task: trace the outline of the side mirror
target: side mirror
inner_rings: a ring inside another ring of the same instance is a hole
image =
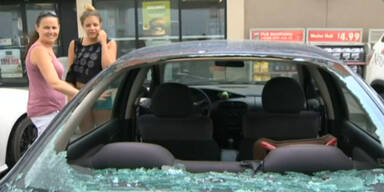
[[[6,174],[8,170],[8,166],[5,164],[1,166],[0,169],[0,179]]]

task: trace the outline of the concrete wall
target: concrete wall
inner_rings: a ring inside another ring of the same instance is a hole
[[[78,33],[79,37],[85,36],[84,35],[84,31],[81,25],[80,19],[79,19],[81,15],[85,9],[86,5],[92,5],[92,0],[76,0],[77,18],[78,29]]]
[[[367,42],[368,38],[368,32],[370,28],[384,28],[384,0],[227,0],[227,35],[228,39],[249,39],[249,29],[252,28],[338,28],[364,28],[363,42]],[[93,0],[76,0],[78,19],[83,11],[86,4],[91,4]],[[80,22],[78,22],[79,36],[82,36],[83,32]]]
[[[245,17],[244,1],[246,0],[227,0],[227,39],[237,40],[242,39],[244,39],[245,28],[244,23],[245,25],[245,20],[244,15]]]
[[[245,0],[244,5],[245,9],[244,18],[244,38],[249,39],[249,28],[309,28],[313,27],[320,28],[364,28],[364,33],[363,42],[367,42],[369,28],[384,28],[384,0]],[[228,9],[232,9],[230,6]]]

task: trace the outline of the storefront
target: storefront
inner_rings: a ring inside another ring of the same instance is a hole
[[[182,41],[216,39],[226,39],[226,8],[227,4],[226,0],[114,0],[7,0],[0,3],[0,21],[2,28],[0,28],[0,84],[12,84],[25,86],[27,81],[25,66],[23,57],[28,40],[28,34],[34,31],[35,19],[40,12],[50,10],[55,11],[59,15],[61,26],[60,36],[56,48],[56,52],[58,56],[66,56],[69,43],[73,39],[77,38],[81,32],[81,28],[77,28],[78,17],[82,12],[85,4],[92,3],[101,14],[103,19],[103,28],[107,31],[109,38],[117,41],[118,47],[118,57],[136,48],[172,42]]]
[[[252,28],[249,35],[251,40],[262,41],[289,42],[308,44],[315,45],[325,50],[331,54],[336,58],[342,60],[355,72],[361,76],[364,76],[366,61],[365,55],[367,54],[366,45],[362,43],[363,31],[361,28],[285,28]],[[274,69],[268,69],[268,72],[286,72],[291,69],[283,69],[279,68],[278,70]],[[260,68],[268,68],[268,66],[263,66]]]
[[[0,85],[25,86],[27,81],[26,72],[24,61],[25,48],[29,40],[28,35],[32,33],[35,29],[35,19],[41,11],[55,11],[60,16],[61,30],[61,34],[56,46],[55,47],[57,55],[62,56],[66,55],[67,49],[70,39],[73,39],[77,34],[77,28],[73,28],[73,24],[76,20],[75,4],[75,0],[70,1],[58,0],[54,1],[50,0],[40,1],[31,1],[3,1],[0,5],[0,21],[1,25],[0,30]]]
[[[93,3],[102,15],[103,19],[103,26],[110,38],[116,40],[118,44],[119,55],[126,53],[133,49],[141,47],[172,42],[195,40],[218,39],[226,39],[226,0],[134,0],[130,1],[122,0],[94,0]]]

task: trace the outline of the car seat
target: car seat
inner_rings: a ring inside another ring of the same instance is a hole
[[[220,150],[213,138],[213,127],[211,119],[209,117],[199,114],[193,113],[193,103],[190,91],[190,89],[185,85],[177,83],[165,83],[160,85],[155,91],[153,95],[150,108],[153,114],[147,114],[143,115],[138,118],[138,129],[144,142],[155,143],[167,148],[176,158],[183,160],[220,160]]]
[[[305,102],[305,97],[301,87],[296,80],[288,77],[277,77],[268,81],[265,85],[262,92],[262,101],[263,111],[248,111],[243,117],[242,129],[244,138],[241,142],[238,159],[241,160],[249,160],[253,159],[253,146],[255,141],[261,138],[267,138],[277,140],[306,139],[317,137],[321,126],[321,118],[320,113],[313,111],[308,111],[304,110]]]

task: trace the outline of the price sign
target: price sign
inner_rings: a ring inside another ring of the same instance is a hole
[[[250,29],[250,39],[253,40],[268,41],[289,42],[293,42],[304,43],[305,37],[304,39],[305,34],[305,30],[303,29],[286,29],[282,28],[278,29],[279,28],[273,29],[268,29],[260,28],[258,29]]]
[[[310,43],[361,43],[362,41],[362,29],[308,29],[307,32],[307,41]]]
[[[20,50],[18,49],[3,49],[1,50],[0,51],[0,68],[1,74],[0,74],[2,78],[15,78],[22,77],[23,73],[21,63],[20,54]]]

